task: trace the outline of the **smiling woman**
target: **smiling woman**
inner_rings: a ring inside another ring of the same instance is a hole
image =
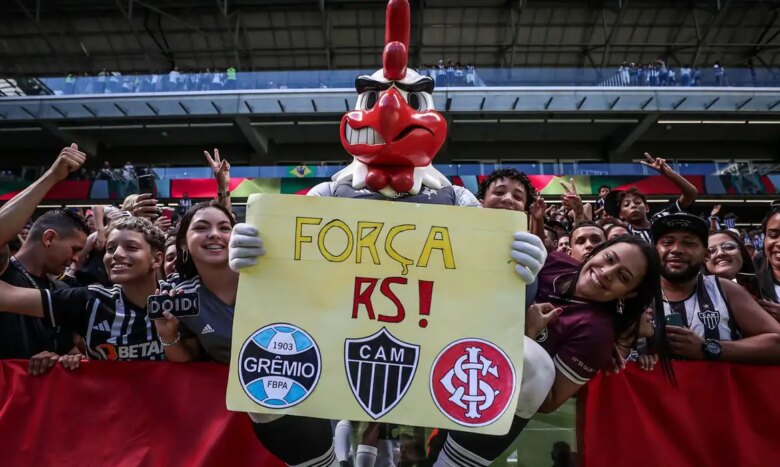
[[[727,230],[722,230],[711,233],[708,239],[708,255],[706,263],[706,267],[709,273],[730,280],[736,279],[739,273],[748,274],[755,274],[755,268],[749,255],[741,239],[735,234]]]

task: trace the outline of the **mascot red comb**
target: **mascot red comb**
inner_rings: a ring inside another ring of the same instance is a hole
[[[383,68],[368,76],[361,76],[356,79],[357,101],[355,110],[343,116],[340,128],[340,138],[343,146],[354,158],[352,163],[333,177],[333,181],[314,188],[310,194],[324,196],[401,199],[405,201],[420,202],[422,193],[428,203],[445,204],[478,205],[477,200],[461,187],[453,187],[447,178],[432,166],[432,160],[444,143],[447,133],[446,119],[434,109],[433,98],[434,80],[430,77],[420,75],[408,67],[408,55],[410,31],[410,7],[406,0],[391,0],[387,5],[385,44],[383,55]]]
[[[383,68],[370,75],[356,78],[358,97],[355,110],[343,116],[340,127],[341,143],[354,158],[350,165],[333,176],[332,181],[316,185],[307,195],[384,200],[444,205],[481,206],[474,195],[463,187],[455,186],[432,166],[432,161],[446,138],[446,121],[433,107],[434,80],[407,68],[411,9],[407,0],[389,0],[387,8]],[[346,465],[373,466],[375,462],[392,466],[392,441],[380,439],[376,446],[360,445],[354,456],[350,453],[351,424],[347,421],[338,422],[334,433],[328,420],[291,416],[250,414],[256,435],[266,448],[289,465],[320,467]],[[432,461],[438,466],[465,465],[486,465],[508,446],[547,396],[555,374],[552,361],[536,343],[526,337],[523,373],[516,419],[509,434],[497,437],[460,432],[447,435],[441,451],[431,450]],[[546,251],[540,239],[528,232],[517,232],[510,257],[517,263],[516,270],[526,283],[533,283],[546,257]],[[257,229],[249,224],[236,224],[229,245],[230,265],[235,271],[255,265],[265,251]]]

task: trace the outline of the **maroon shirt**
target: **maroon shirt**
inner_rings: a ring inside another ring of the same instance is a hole
[[[566,254],[555,252],[549,255],[537,279],[539,286],[535,299],[535,303],[551,302],[554,306],[563,308],[561,315],[546,327],[536,340],[551,356],[557,369],[575,384],[584,384],[601,369],[607,367],[611,360],[611,354],[616,341],[614,320],[607,305],[573,298],[564,298],[562,290],[568,279],[574,277],[580,263]]]

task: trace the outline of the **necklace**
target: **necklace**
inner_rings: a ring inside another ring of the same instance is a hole
[[[33,277],[31,275],[18,260],[14,255],[10,259],[10,263],[22,274],[32,287],[40,291],[40,287]]]

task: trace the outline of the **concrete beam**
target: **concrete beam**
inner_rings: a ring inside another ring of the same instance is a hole
[[[46,121],[40,121],[39,125],[44,129],[67,145],[75,143],[79,146],[79,150],[87,154],[88,157],[95,158],[97,157],[99,143],[92,138],[82,135],[77,134],[71,131],[60,129],[54,122]]]
[[[248,117],[236,117],[235,122],[238,127],[252,148],[254,153],[250,156],[250,163],[254,165],[261,165],[265,156],[268,156],[269,152],[269,142],[268,137],[252,126]]]
[[[618,159],[658,120],[659,114],[657,113],[653,113],[643,117],[641,121],[632,129],[623,136],[614,144],[613,149],[609,151],[609,162],[616,162],[618,161],[612,159]]]

